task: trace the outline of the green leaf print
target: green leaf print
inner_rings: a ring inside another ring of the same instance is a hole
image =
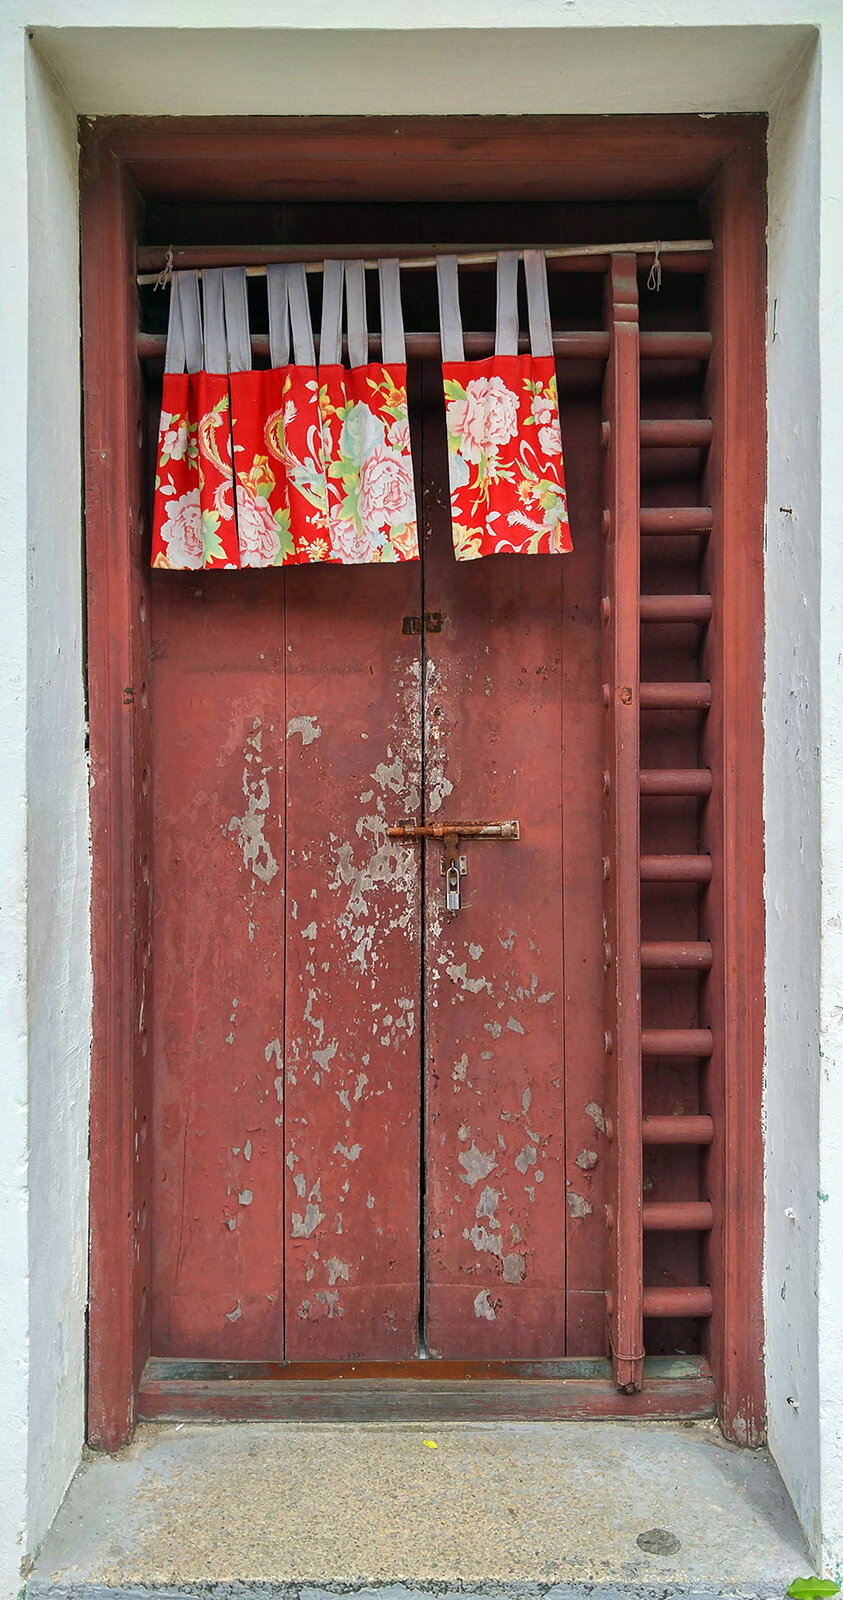
[[[225,560],[225,551],[219,538],[218,531],[221,519],[219,512],[204,510],[202,516],[203,561],[206,566],[210,560]]]
[[[295,554],[295,547],[290,525],[291,519],[289,508],[285,508],[276,512],[274,518],[278,531],[280,547],[274,558],[273,565],[278,566],[283,564],[285,558]]]

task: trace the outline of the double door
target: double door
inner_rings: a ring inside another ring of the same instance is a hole
[[[154,574],[155,1015],[154,1020],[153,1353],[163,1355],[322,1362],[541,1359],[604,1353],[603,1058],[601,1023],[599,626],[599,393],[585,385],[564,410],[578,554],[456,563],[451,543],[441,383],[434,364],[411,373],[422,562],[238,574]],[[438,825],[488,823],[492,837],[434,836]]]

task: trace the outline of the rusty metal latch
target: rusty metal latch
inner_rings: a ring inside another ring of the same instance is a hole
[[[514,841],[520,839],[520,826],[517,820],[493,823],[445,820],[426,824],[418,824],[407,821],[387,827],[387,837],[408,840],[429,838],[441,842],[444,846],[441,871],[445,878],[446,909],[454,913],[461,908],[460,879],[467,873],[467,858],[459,850],[459,840],[493,839]]]
[[[520,836],[520,826],[518,821],[510,821],[493,823],[462,821],[440,821],[424,824],[418,824],[407,821],[387,827],[387,837],[408,839],[431,838],[436,840],[479,839],[519,840]]]

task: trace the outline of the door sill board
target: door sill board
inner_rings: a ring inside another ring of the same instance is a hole
[[[716,1391],[706,1362],[692,1358],[646,1360],[643,1390],[630,1396],[615,1389],[607,1360],[588,1361],[465,1363],[430,1361],[336,1365],[209,1361],[150,1358],[143,1373],[138,1399],[138,1418],[161,1421],[205,1420],[378,1421],[529,1419],[646,1418],[666,1420],[713,1417]]]

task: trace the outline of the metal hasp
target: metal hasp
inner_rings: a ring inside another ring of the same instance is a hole
[[[459,839],[493,839],[514,841],[520,839],[520,826],[517,820],[493,823],[461,821],[442,821],[428,824],[400,823],[387,828],[387,837],[407,840],[428,838],[441,841],[444,847],[441,871],[445,877],[446,911],[458,912],[461,904],[460,880],[467,870],[466,857],[459,852]]]
[[[518,821],[491,823],[460,821],[443,821],[427,824],[415,824],[407,821],[387,827],[387,836],[391,838],[430,838],[442,841],[462,839],[485,839],[518,840],[520,836],[520,826]]]

